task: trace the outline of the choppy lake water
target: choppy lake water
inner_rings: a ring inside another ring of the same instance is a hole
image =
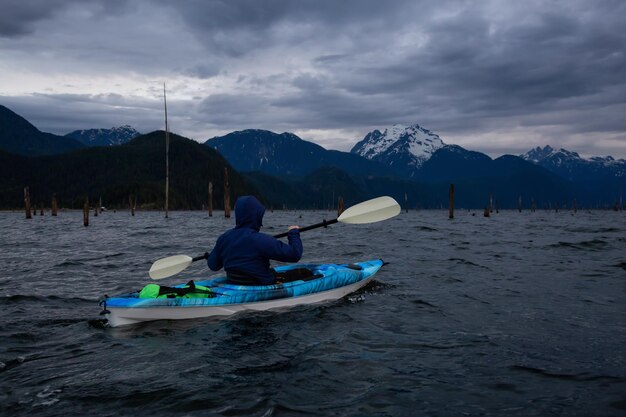
[[[88,228],[82,227],[82,212],[67,212],[25,220],[22,213],[0,212],[0,416],[166,415],[283,416],[547,416],[603,416],[626,415],[626,214],[606,211],[581,212],[501,212],[489,218],[458,210],[452,222],[445,211],[413,211],[381,223],[366,225],[336,225],[303,233],[305,262],[349,262],[378,258],[389,262],[366,290],[329,304],[293,308],[286,312],[246,313],[222,320],[162,321],[124,328],[102,328],[97,300],[104,294],[112,295],[138,289],[148,282],[147,271],[154,260],[175,254],[199,255],[210,248],[219,234],[234,224],[217,213],[212,219],[202,212],[173,212],[167,221],[161,213],[108,212],[93,218]],[[332,212],[267,212],[264,231],[275,235],[291,224],[307,225],[335,217]],[[195,264],[181,275],[164,281],[169,284],[207,277],[206,265]]]

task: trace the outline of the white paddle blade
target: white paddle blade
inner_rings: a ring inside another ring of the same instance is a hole
[[[386,220],[399,214],[401,210],[400,205],[392,198],[388,196],[384,196],[365,201],[353,206],[344,211],[338,218],[339,223],[340,222],[351,224],[360,224],[371,223]]]
[[[149,271],[149,274],[151,278],[156,280],[166,278],[176,274],[187,268],[193,262],[192,258],[186,255],[177,255],[157,260],[152,266]]]

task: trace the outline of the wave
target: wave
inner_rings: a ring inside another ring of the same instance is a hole
[[[618,383],[626,382],[626,378],[609,375],[591,375],[587,373],[573,374],[566,374],[551,372],[538,368],[520,365],[514,365],[509,367],[511,370],[528,372],[539,375],[543,377],[549,378],[582,382],[595,381],[602,381]]]
[[[414,304],[418,305],[422,305],[434,308],[439,309],[439,307],[430,303],[427,302],[420,299],[417,299],[410,301]]]
[[[621,232],[621,229],[614,227],[602,227],[598,228],[586,227],[575,227],[571,228],[565,228],[564,230],[568,232],[579,233],[608,233]]]
[[[64,261],[60,263],[55,265],[55,267],[76,266],[80,266],[84,265],[84,263],[80,261]]]
[[[76,303],[77,302],[91,304],[98,301],[94,299],[81,298],[77,297],[62,297],[54,295],[43,296],[39,295],[35,295],[15,294],[17,295],[0,296],[0,305],[6,305],[24,303],[29,303],[34,302],[39,303],[54,302],[59,301]]]
[[[395,285],[379,281],[374,279],[356,292],[354,294],[371,293],[376,293],[381,292],[387,289],[396,287]]]
[[[438,231],[438,229],[425,226],[418,226],[414,227],[416,230],[421,231],[434,232]]]
[[[563,248],[581,250],[591,250],[598,251],[603,249],[608,246],[608,242],[598,239],[591,240],[578,242],[565,242],[561,241],[555,244],[549,245],[549,247],[554,248]]]
[[[489,270],[489,268],[472,262],[465,259],[459,258],[449,258],[448,261],[451,261],[456,262],[459,264],[471,266],[480,268],[484,269]]]
[[[5,372],[11,369],[21,365],[28,360],[25,356],[19,356],[17,357],[9,360],[5,362],[0,361],[0,372]]]

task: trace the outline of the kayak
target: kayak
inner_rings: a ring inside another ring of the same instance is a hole
[[[115,327],[156,320],[173,320],[223,316],[227,316],[244,311],[262,311],[316,303],[339,299],[367,285],[384,264],[382,260],[371,260],[352,264],[296,264],[275,268],[278,274],[292,270],[305,268],[311,272],[309,277],[279,284],[263,286],[236,285],[228,283],[226,277],[222,276],[202,281],[196,281],[192,286],[202,288],[210,296],[190,297],[170,295],[156,298],[144,298],[144,290],[110,297],[106,296],[100,303],[103,308],[102,314],[107,318],[109,327]],[[188,283],[166,288],[182,289],[190,287]]]

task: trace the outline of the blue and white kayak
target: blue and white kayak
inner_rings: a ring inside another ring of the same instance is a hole
[[[367,285],[383,264],[383,260],[372,260],[353,264],[299,264],[277,267],[277,272],[298,268],[306,268],[312,271],[313,277],[306,280],[298,280],[280,284],[264,286],[245,286],[229,284],[225,276],[195,282],[195,285],[209,288],[213,293],[210,298],[140,298],[139,291],[106,298],[101,301],[109,326],[114,327],[156,320],[173,320],[223,316],[227,316],[244,311],[260,311],[284,308],[300,305],[317,303],[339,299]],[[173,288],[182,288],[187,284],[180,284]]]

